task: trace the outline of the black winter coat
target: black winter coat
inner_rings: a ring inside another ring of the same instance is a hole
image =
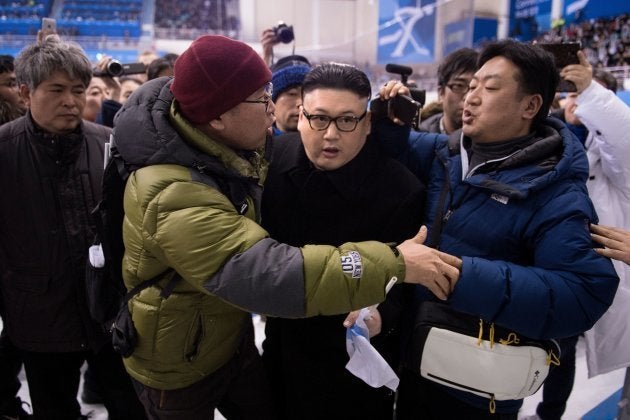
[[[72,134],[62,136],[45,133],[36,126],[29,114],[0,127],[0,191],[2,195],[0,210],[0,286],[4,309],[3,320],[11,341],[19,348],[30,351],[53,352],[68,352],[100,347],[107,337],[99,326],[92,322],[88,314],[85,297],[84,272],[88,249],[94,237],[94,227],[90,213],[100,197],[104,157],[104,143],[108,140],[111,129],[84,121]]]
[[[375,240],[385,242],[400,242],[415,235],[419,229],[424,205],[424,187],[416,177],[399,163],[383,155],[375,144],[369,139],[363,149],[352,161],[335,171],[321,171],[313,167],[306,155],[298,132],[274,138],[271,164],[262,199],[262,225],[275,240],[295,246],[310,244],[326,244],[337,246],[348,241]],[[319,419],[328,418],[342,418],[381,419],[386,411],[391,419],[391,394],[387,388],[373,389],[344,369],[349,358],[346,350],[344,321],[345,315],[298,319],[268,318],[263,354],[278,404],[286,409],[281,418]],[[407,284],[395,286],[379,309],[383,319],[382,333],[371,340],[395,370],[398,362],[400,313],[405,306],[405,298],[412,295]]]

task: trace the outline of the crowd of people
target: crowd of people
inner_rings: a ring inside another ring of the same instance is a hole
[[[156,0],[155,26],[158,36],[171,39],[194,39],[203,34],[221,34],[238,39],[240,27],[238,16],[238,3],[232,0],[196,0],[184,2],[173,0]]]
[[[545,42],[580,42],[589,62],[595,67],[609,67],[630,65],[630,14],[621,14],[621,15],[608,18],[601,18],[577,21],[567,25],[561,22],[557,24],[555,28],[541,35],[538,41]]]
[[[439,109],[415,129],[402,123],[395,114],[378,117],[369,112],[373,89],[365,72],[347,63],[313,63],[301,55],[273,58],[275,40],[268,29],[262,33],[263,57],[244,43],[218,35],[199,36],[182,55],[148,58],[146,72],[118,77],[107,72],[110,56],[91,64],[79,46],[44,33],[16,57],[0,57],[0,184],[4,199],[0,209],[0,313],[4,325],[0,341],[0,415],[40,419],[85,418],[77,401],[81,365],[87,362],[86,387],[95,392],[112,419],[207,419],[218,409],[227,419],[416,418],[516,419],[525,393],[511,390],[525,366],[503,369],[491,349],[516,343],[545,347],[545,399],[536,414],[543,419],[560,418],[567,399],[547,400],[572,391],[571,349],[580,333],[591,339],[594,359],[601,355],[601,345],[625,347],[624,335],[606,336],[624,306],[630,249],[628,147],[630,109],[615,95],[609,76],[594,69],[583,51],[578,62],[556,73],[552,56],[533,44],[507,40],[490,43],[480,52],[463,48],[445,58],[437,72]],[[98,226],[90,214],[102,195],[104,155],[111,146],[130,173],[124,194],[122,277],[128,290],[136,290],[126,306],[138,340],[124,358],[114,351],[108,328],[91,317],[85,287],[85,265]],[[380,102],[410,93],[408,86],[392,79],[378,89]],[[252,312],[267,317],[262,356],[254,346]],[[552,109],[560,76],[576,84],[561,110]],[[19,401],[17,374],[25,366],[32,413]],[[470,371],[481,348],[494,370]],[[370,340],[372,352],[349,355],[360,339]],[[598,362],[600,372],[630,362],[624,359]],[[395,384],[378,378],[394,371]]]

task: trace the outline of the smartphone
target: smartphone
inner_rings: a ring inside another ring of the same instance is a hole
[[[577,53],[581,48],[581,44],[578,42],[572,42],[570,43],[543,43],[539,44],[542,48],[551,53],[554,57],[556,67],[558,71],[570,64],[579,64],[579,60]],[[574,83],[570,81],[561,78],[561,79],[556,90],[559,92],[575,92],[577,89]]]
[[[391,118],[397,118],[408,125],[413,125],[417,120],[422,104],[409,96],[403,95],[396,95],[388,101],[388,116]]]
[[[52,18],[48,18],[44,17],[43,19],[42,17],[42,25],[41,29],[49,34],[56,33],[56,20]]]

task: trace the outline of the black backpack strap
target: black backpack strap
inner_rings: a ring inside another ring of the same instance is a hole
[[[235,180],[231,182],[228,180],[215,176],[210,176],[194,168],[188,167],[193,181],[203,183],[216,189],[227,196],[239,214],[242,215],[246,213],[248,209],[247,194],[243,185],[239,182]]]
[[[161,280],[167,275],[174,271],[174,269],[171,268],[149,279],[143,281],[128,291],[123,300],[123,304],[127,305],[132,298],[143,290],[157,283]],[[171,278],[162,290],[160,296],[165,299],[169,297],[177,283],[177,282],[183,278],[176,272],[175,272],[172,278]]]

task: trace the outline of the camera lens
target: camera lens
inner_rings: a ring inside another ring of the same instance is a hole
[[[115,60],[111,60],[107,65],[107,72],[110,76],[114,77],[121,76],[123,73],[123,67],[122,65],[119,61]]]

